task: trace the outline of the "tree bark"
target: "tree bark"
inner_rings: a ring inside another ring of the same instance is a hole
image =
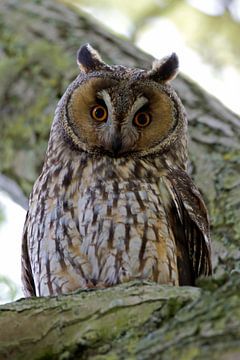
[[[59,359],[88,358],[105,359],[106,354],[112,359],[147,359],[151,357],[165,359],[199,359],[203,358],[220,359],[237,359],[240,351],[240,317],[237,290],[239,283],[239,275],[240,205],[240,119],[218,101],[181,74],[173,83],[188,112],[190,140],[189,145],[191,163],[189,169],[195,182],[202,192],[210,212],[212,228],[214,273],[220,280],[208,280],[201,290],[194,288],[172,288],[149,284],[128,284],[105,290],[90,291],[58,298],[25,300],[1,307],[0,318],[0,353],[3,358]],[[0,87],[1,114],[0,171],[4,176],[0,178],[0,188],[7,176],[15,182],[4,188],[23,206],[26,202],[16,184],[27,196],[41,168],[51,123],[58,100],[69,83],[77,75],[76,52],[80,45],[88,42],[98,49],[106,62],[144,68],[151,68],[152,57],[144,53],[125,40],[112,34],[88,16],[57,2],[46,0],[22,0],[20,6],[18,0],[5,0],[0,6],[0,37],[1,41],[0,56]]]
[[[136,359],[140,360],[155,359],[176,359],[180,360],[193,359],[230,360],[239,359],[240,353],[240,301],[238,290],[240,284],[239,275],[227,279],[223,278],[217,281],[206,282],[202,284],[203,288],[161,286],[147,282],[132,282],[102,290],[92,291],[80,291],[76,294],[58,297],[46,298],[33,298],[1,306],[0,325],[1,330],[0,341],[0,359],[97,359]]]

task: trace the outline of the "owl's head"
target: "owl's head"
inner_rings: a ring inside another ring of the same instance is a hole
[[[186,118],[181,102],[169,83],[176,75],[178,71],[178,59],[175,53],[158,61],[154,61],[151,70],[134,69],[116,65],[112,66],[106,64],[91,46],[88,44],[81,47],[77,56],[77,61],[81,71],[78,77],[69,87],[60,103],[62,117],[61,122],[67,139],[79,149],[94,154],[105,154],[114,157],[129,156],[144,156],[165,151],[176,143],[181,137],[185,136]]]

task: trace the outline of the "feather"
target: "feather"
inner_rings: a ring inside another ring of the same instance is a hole
[[[22,278],[23,288],[25,296],[26,297],[36,296],[36,292],[32,272],[28,251],[27,238],[27,230],[28,226],[29,216],[28,211],[26,217],[26,218],[24,226],[22,242],[22,256],[21,260],[22,274]]]
[[[172,55],[167,56],[160,60],[155,60],[153,63],[152,68],[148,73],[148,77],[153,80],[159,82],[159,81],[164,83],[174,79],[177,76],[179,68],[179,61],[177,55],[174,53],[170,54]]]
[[[212,274],[211,259],[209,221],[207,211],[200,193],[197,189],[188,175],[181,170],[174,169],[169,171],[165,179],[165,185],[171,195],[172,199],[169,209],[168,214],[171,225],[175,238],[177,248],[180,285],[189,284],[189,280],[194,285],[196,278],[202,275],[206,276]]]

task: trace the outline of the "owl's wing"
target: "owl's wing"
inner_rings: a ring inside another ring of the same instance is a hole
[[[27,235],[27,231],[29,219],[29,213],[27,212],[26,218],[24,226],[22,242],[22,247],[21,268],[21,274],[23,286],[24,293],[26,297],[36,296],[35,286],[33,276],[28,252]]]
[[[179,279],[180,285],[194,285],[196,278],[202,275],[206,276],[212,274],[211,258],[210,237],[208,213],[200,193],[188,175],[183,170],[174,170],[169,170],[169,172],[165,179],[167,188],[171,195],[168,217],[174,234],[177,248],[177,258],[179,273]]]

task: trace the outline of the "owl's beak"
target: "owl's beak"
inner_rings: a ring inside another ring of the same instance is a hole
[[[117,136],[113,138],[112,143],[112,151],[114,155],[118,155],[119,151],[120,152],[122,148],[122,140],[120,136]]]

